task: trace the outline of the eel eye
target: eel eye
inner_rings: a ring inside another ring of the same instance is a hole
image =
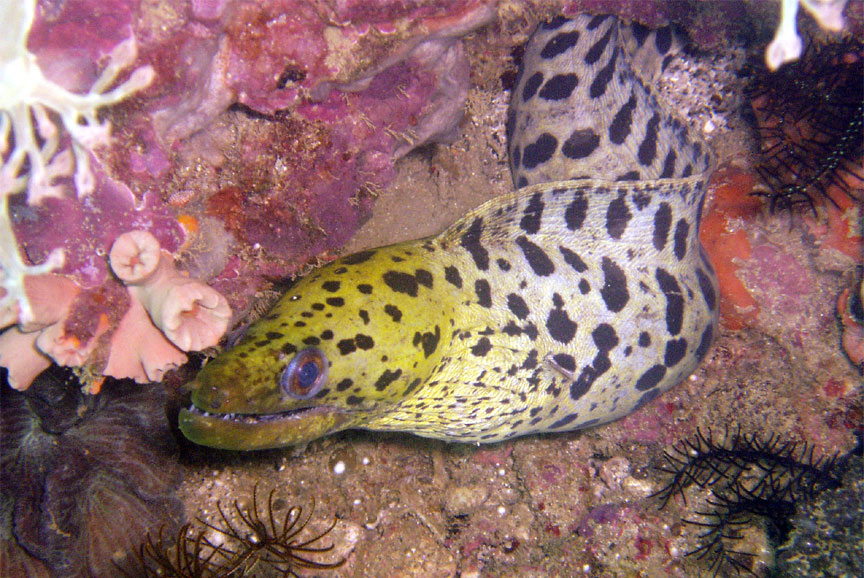
[[[325,354],[316,348],[307,348],[298,353],[281,374],[280,381],[281,388],[288,396],[298,399],[309,399],[320,391],[327,380],[328,363]]]

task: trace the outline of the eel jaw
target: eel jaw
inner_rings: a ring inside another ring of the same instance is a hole
[[[233,450],[257,450],[278,448],[307,442],[348,427],[349,416],[338,408],[322,406],[271,414],[212,414],[193,406],[187,409],[181,409],[179,416],[179,428],[187,438],[197,444],[220,449]]]

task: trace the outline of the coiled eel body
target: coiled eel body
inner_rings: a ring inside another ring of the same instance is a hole
[[[228,449],[262,449],[300,443],[346,428],[394,430],[458,442],[493,442],[538,432],[568,431],[615,420],[638,408],[691,374],[710,347],[717,324],[716,277],[698,239],[700,214],[713,156],[704,142],[658,100],[652,85],[677,43],[670,30],[623,25],[615,17],[583,16],[542,23],[529,41],[513,95],[507,123],[511,170],[516,192],[490,200],[437,236],[345,256],[300,280],[267,315],[251,326],[240,343],[205,366],[195,380],[191,409],[181,411],[180,430],[199,444]]]

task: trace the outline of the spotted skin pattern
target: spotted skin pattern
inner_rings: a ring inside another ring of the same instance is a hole
[[[193,442],[229,449],[260,449],[300,443],[346,428],[405,431],[428,437],[463,442],[494,442],[532,433],[573,430],[619,419],[689,376],[709,350],[717,325],[717,295],[715,274],[698,240],[699,218],[712,158],[708,147],[660,103],[651,86],[678,43],[668,29],[656,31],[622,25],[615,18],[582,16],[543,23],[530,40],[512,97],[507,126],[515,192],[493,199],[466,215],[441,235],[354,254],[338,260],[300,281],[235,347],[205,366],[197,378],[192,408],[181,413],[180,427]],[[310,347],[322,351],[329,363],[327,383],[310,399],[300,400],[284,395],[278,378],[296,353]]]

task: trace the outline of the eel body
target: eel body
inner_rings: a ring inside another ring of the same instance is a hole
[[[514,192],[486,202],[439,235],[345,256],[302,279],[232,348],[206,365],[195,380],[191,409],[181,411],[180,426],[185,435],[199,444],[228,449],[262,449],[300,443],[346,428],[401,431],[458,442],[494,442],[532,433],[574,430],[614,420],[633,411],[690,375],[709,349],[717,326],[716,276],[699,242],[699,218],[713,157],[705,143],[662,103],[651,86],[677,44],[669,28],[655,31],[623,24],[613,17],[583,16],[540,24],[528,44],[506,121]]]

